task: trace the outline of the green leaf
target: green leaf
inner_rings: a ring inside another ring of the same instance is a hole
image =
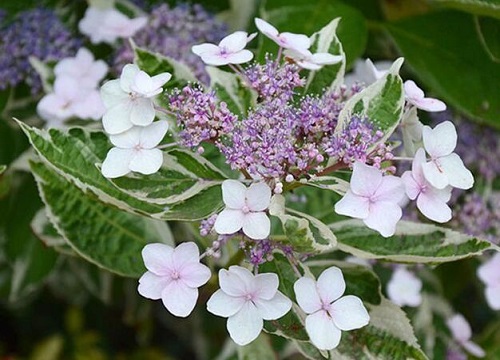
[[[103,177],[99,169],[96,165],[102,163],[110,146],[107,136],[101,132],[91,132],[78,128],[70,129],[67,133],[52,128],[48,131],[32,128],[25,124],[19,123],[40,158],[59,174],[72,182],[81,189],[95,196],[101,201],[132,213],[147,215],[154,218],[165,220],[197,220],[207,217],[222,207],[222,200],[220,184],[226,176],[207,161],[192,152],[172,148],[164,154],[164,164],[158,173],[148,176],[134,174],[111,181]]]
[[[366,227],[360,220],[347,220],[331,224],[330,227],[337,237],[339,249],[359,257],[369,259],[381,259],[392,262],[413,263],[424,263],[437,264],[461,259],[481,254],[484,251],[495,247],[490,242],[463,234],[450,229],[430,224],[416,223],[408,221],[399,221],[394,236],[387,238],[382,237],[379,233]]]
[[[476,30],[478,34],[479,39],[485,50],[489,55],[491,60],[497,63],[500,63],[500,22],[499,20],[487,17],[482,17],[476,16],[475,18]]]
[[[473,14],[494,17],[500,20],[500,2],[497,0],[432,0],[436,3],[444,6],[449,7],[468,12]]]
[[[308,93],[320,94],[326,89],[331,90],[341,85],[343,82],[346,64],[346,60],[342,45],[336,34],[336,30],[339,24],[340,18],[336,18],[318,32],[314,33],[311,37],[311,53],[329,53],[333,55],[337,55],[342,56],[342,61],[337,64],[327,65],[317,71],[311,71],[307,80],[306,91]]]
[[[149,242],[163,242],[163,238],[158,233],[151,230],[152,220],[147,218],[127,213],[105,205],[91,197],[66,178],[62,177],[41,162],[32,162],[31,167],[39,188],[39,192],[46,206],[46,212],[53,225],[74,251],[87,260],[105,269],[124,276],[139,277],[145,270],[141,257],[142,248]]]
[[[500,98],[498,94],[498,85],[500,81],[500,63],[493,62],[478,38],[473,15],[451,11],[444,11],[406,19],[399,22],[387,24],[387,28],[408,63],[425,85],[429,87],[437,96],[462,112],[474,119],[486,122],[500,128]]]
[[[249,344],[245,346],[238,346],[237,349],[238,356],[238,360],[276,360],[276,354],[273,349],[272,345],[269,338],[265,333],[261,333],[257,338]]]
[[[385,141],[392,133],[397,126],[401,118],[404,108],[404,98],[403,83],[398,73],[403,61],[401,58],[394,62],[386,75],[349,99],[340,113],[336,131],[343,129],[349,122],[352,116],[356,114],[363,117],[367,117],[370,122],[378,129],[386,133],[381,141]]]
[[[4,173],[7,168],[7,165],[0,165],[0,175]]]
[[[285,199],[282,195],[274,195],[269,209],[270,215],[278,217],[282,224],[285,238],[284,243],[291,245],[295,251],[306,252],[323,252],[331,250],[336,246],[336,240],[335,236],[329,228],[319,220],[314,217],[292,209],[284,209]]]
[[[206,70],[210,77],[210,87],[215,90],[218,98],[222,101],[226,103],[230,111],[241,116],[245,116],[250,108],[255,106],[257,99],[257,93],[244,83],[240,76],[219,69],[211,66],[207,66]]]
[[[36,237],[42,241],[45,246],[52,248],[61,253],[68,255],[75,255],[74,251],[72,250],[70,246],[63,237],[59,234],[54,226],[50,221],[47,215],[45,208],[41,208],[36,214],[30,224],[32,230]]]
[[[302,181],[305,185],[321,189],[326,190],[332,191],[342,196],[346,193],[350,186],[347,181],[334,176],[317,176],[319,177],[314,177],[308,180],[301,181],[302,184]]]

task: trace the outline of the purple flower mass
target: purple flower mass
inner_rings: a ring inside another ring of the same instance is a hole
[[[13,22],[4,26],[0,23],[0,91],[10,86],[14,87],[23,82],[30,86],[32,94],[38,94],[41,90],[41,80],[29,61],[29,57],[35,57],[44,62],[56,61],[75,54],[81,43],[63,24],[52,10],[41,8],[21,12],[17,14]]]

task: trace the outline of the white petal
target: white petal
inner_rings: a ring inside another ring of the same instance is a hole
[[[152,77],[153,88],[160,88],[170,80],[172,76],[170,73],[166,72],[155,75],[155,76]]]
[[[495,286],[487,286],[485,290],[485,295],[487,302],[491,309],[496,310],[500,310],[500,285],[496,284]]]
[[[146,126],[152,123],[155,117],[155,113],[154,106],[150,98],[137,98],[131,103],[130,114],[130,120],[134,125],[141,126]]]
[[[152,243],[145,246],[142,251],[142,257],[145,265],[148,270],[153,273],[157,275],[162,276],[169,275],[173,267],[172,266],[173,262],[172,257],[174,250],[171,246],[165,244],[157,243]]]
[[[422,281],[411,272],[402,267],[398,267],[393,273],[387,285],[387,294],[392,302],[400,306],[408,306],[415,307],[420,305],[422,301],[421,293]]]
[[[222,291],[231,296],[236,297],[243,297],[248,294],[249,290],[248,289],[252,287],[251,281],[248,281],[247,275],[240,276],[233,266],[231,266],[230,271],[223,269],[219,270],[219,284]]]
[[[423,148],[419,148],[416,152],[414,158],[412,162],[412,171],[414,179],[420,184],[424,184],[425,178],[424,173],[423,175],[422,165],[426,163],[427,162],[426,160],[425,151]]]
[[[144,273],[139,280],[138,291],[140,295],[144,297],[149,299],[156,300],[160,299],[165,288],[171,281],[170,277],[164,276],[158,276],[149,271]]]
[[[257,338],[263,327],[263,321],[254,305],[250,302],[246,302],[240,310],[239,312],[229,318],[227,322],[227,328],[230,336],[236,344],[243,346],[248,344]]]
[[[367,197],[359,196],[355,194],[350,190],[348,190],[342,199],[335,204],[334,209],[337,214],[344,215],[356,218],[361,219],[368,217],[369,213],[369,200]]]
[[[421,99],[416,99],[411,102],[418,108],[429,112],[438,112],[446,110],[446,104],[440,100],[432,98],[423,98]]]
[[[439,223],[444,223],[452,219],[452,212],[450,207],[436,195],[436,191],[444,191],[442,190],[436,190],[430,189],[424,193],[420,194],[417,199],[417,206],[424,216],[431,220],[435,221]]]
[[[201,55],[201,58],[204,63],[208,65],[214,66],[218,66],[227,65],[229,62],[226,56],[222,56],[220,53],[214,54],[205,53]]]
[[[192,46],[191,51],[200,57],[203,54],[211,54],[215,55],[220,53],[220,49],[217,45],[208,43],[203,43],[205,44],[196,45]]]
[[[184,266],[181,271],[180,277],[185,284],[190,287],[199,287],[207,283],[211,276],[210,269],[206,266],[200,263],[191,263]]]
[[[258,297],[265,300],[270,300],[275,296],[278,289],[279,284],[279,280],[278,276],[274,273],[262,273],[255,276],[254,280],[255,286],[258,292]]]
[[[116,80],[111,80],[102,85],[100,92],[102,100],[104,104],[108,109],[124,102],[129,99],[128,93],[124,92],[120,86],[120,82],[117,78]]]
[[[130,102],[126,101],[118,104],[108,109],[104,115],[102,120],[104,129],[107,133],[112,134],[118,134],[128,130],[134,125],[130,120],[131,106]]]
[[[321,299],[323,303],[327,303],[330,304],[334,301],[338,299],[344,294],[346,286],[343,276],[342,272],[338,267],[332,266],[322,272],[317,281],[317,289]]]
[[[301,68],[314,71],[321,69],[324,66],[311,62],[313,61],[305,60],[296,60],[297,66],[298,64]]]
[[[336,56],[328,53],[316,53],[312,55],[312,59],[311,59],[313,63],[321,65],[326,65],[335,64],[343,60],[343,57],[339,55]]]
[[[145,72],[141,70],[135,74],[134,79],[131,85],[130,86],[131,90],[143,96],[148,97],[149,93],[154,90],[153,87],[153,83],[151,77]]]
[[[307,35],[284,32],[279,35],[280,45],[284,48],[299,50],[308,49],[311,45],[310,39]]]
[[[306,277],[302,277],[294,283],[294,290],[297,303],[301,307],[303,311],[309,314],[313,313],[321,309],[322,303],[317,290],[316,283],[313,279]]]
[[[40,117],[46,121],[51,122],[54,120],[63,121],[71,117],[71,113],[67,107],[67,103],[66,100],[58,96],[54,93],[51,93],[44,96],[37,105],[37,112]]]
[[[279,33],[277,29],[269,23],[259,18],[255,18],[255,24],[258,30],[268,37],[276,37]]]
[[[481,358],[485,356],[486,354],[484,350],[477,344],[471,341],[467,341],[463,343],[462,344],[463,348],[466,350],[475,357]]]
[[[171,281],[164,290],[162,294],[162,300],[164,305],[167,309],[170,312],[174,315],[180,317],[187,317],[191,313],[195,306],[198,296],[198,289],[189,287],[185,285],[182,281]]]
[[[267,184],[263,182],[257,183],[252,183],[246,191],[245,195],[246,199],[246,203],[249,209],[255,212],[262,211],[266,210],[269,206],[271,198],[271,189]]]
[[[199,263],[199,249],[197,245],[193,242],[183,242],[176,247],[172,255],[173,262],[174,266],[178,271],[182,270],[184,266],[189,265],[194,263],[197,264]]]
[[[350,188],[354,194],[358,195],[369,196],[373,195],[377,190],[382,182],[382,174],[380,170],[376,168],[357,161],[354,163],[352,176],[350,182]]]
[[[247,43],[247,38],[248,34],[243,31],[237,31],[225,37],[221,40],[219,44],[219,48],[223,49],[230,53],[234,53],[244,49]]]
[[[352,295],[348,295],[341,298],[331,305],[330,313],[335,324],[340,330],[349,331],[349,330],[358,329],[368,324],[370,319],[369,315],[360,298]]]
[[[256,240],[260,240],[264,239],[268,237],[270,233],[270,229],[271,225],[269,217],[263,212],[251,212],[244,215],[243,224],[242,229],[245,235],[252,239]]]
[[[500,253],[495,253],[495,255],[478,267],[477,274],[478,276],[486,285],[493,286],[496,284],[500,284]]]
[[[446,175],[451,186],[462,189],[471,189],[474,183],[474,179],[472,173],[466,168],[458,154],[454,153],[449,155],[439,158],[442,169]]]
[[[122,90],[126,93],[130,93],[131,92],[131,88],[130,87],[133,83],[136,75],[141,70],[134,64],[128,64],[123,67],[120,78],[120,86]]]
[[[456,314],[445,321],[452,334],[453,338],[459,342],[464,342],[470,339],[472,335],[472,332],[469,324],[465,318],[460,314]]]
[[[390,175],[385,175],[387,176],[383,176],[382,181],[379,186],[379,187],[371,198],[372,201],[389,201],[399,203],[404,199],[405,195],[405,189],[403,181],[398,177]]]
[[[123,176],[129,173],[130,169],[129,167],[131,159],[133,155],[133,150],[126,149],[112,148],[108,153],[102,165],[101,170],[104,177],[111,178],[115,178]]]
[[[247,188],[241,182],[234,180],[225,180],[222,184],[222,190],[223,200],[225,204],[228,208],[235,209],[239,209],[243,208],[246,204],[245,199]]]
[[[394,235],[395,230],[397,222],[401,219],[402,215],[402,211],[398,204],[392,202],[386,201],[381,201],[370,205],[370,212],[368,217],[363,220],[365,224],[370,228],[375,230],[379,232],[382,236],[387,237]]]
[[[258,299],[254,300],[255,305],[258,311],[260,317],[261,317],[265,320],[275,320],[280,318],[290,311],[292,304],[291,300],[284,295],[278,291],[272,299],[268,300],[262,299]]]
[[[433,160],[435,161],[430,161],[422,165],[422,169],[425,179],[434,187],[438,189],[443,189],[450,184],[447,175],[440,167],[440,160]]]
[[[415,200],[420,193],[421,189],[420,185],[416,181],[411,171],[406,171],[401,177],[402,180],[405,186],[405,190],[407,195],[411,200]]]
[[[451,154],[455,148],[457,143],[457,133],[455,127],[452,122],[446,121],[439,124],[433,129],[428,126],[423,126],[422,133],[424,147],[428,154],[430,154],[433,158],[445,156]]]
[[[207,310],[212,313],[218,316],[223,317],[228,317],[232,316],[238,312],[242,307],[246,301],[243,297],[238,297],[230,296],[220,289],[211,296],[207,303]]]
[[[161,150],[157,149],[142,149],[139,151],[135,151],[133,156],[130,162],[130,170],[141,173],[147,175],[155,173],[161,168],[163,161],[163,154]]]
[[[214,230],[219,234],[232,234],[238,232],[242,228],[244,223],[245,215],[241,210],[230,209],[226,209],[219,213],[214,225]]]
[[[54,83],[54,91],[57,95],[62,97],[68,101],[77,101],[81,94],[81,90],[77,79],[72,78],[68,76],[61,76],[56,79]]]
[[[126,131],[119,134],[109,136],[111,143],[117,147],[125,149],[131,149],[137,146],[140,142],[140,135],[142,130],[141,127],[133,127]]]
[[[165,136],[168,129],[168,122],[164,120],[160,120],[162,121],[157,121],[147,126],[141,128],[140,138],[140,142],[143,147],[147,149],[151,149],[157,146],[162,141]]]
[[[307,316],[305,322],[305,327],[312,343],[320,350],[331,350],[337,347],[341,338],[341,331],[335,325],[332,320],[324,310],[320,310],[313,314]]]
[[[253,59],[253,53],[250,51],[245,49],[233,54],[227,55],[226,58],[227,63],[234,64],[240,64],[245,63]]]
[[[406,81],[405,80],[404,86],[405,94],[407,98],[411,101],[415,99],[419,99],[424,98],[425,95],[423,91],[416,85],[414,81],[410,80]]]

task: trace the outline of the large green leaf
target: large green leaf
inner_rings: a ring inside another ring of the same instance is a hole
[[[500,2],[497,0],[433,0],[433,2],[445,6],[457,9],[468,12],[473,14],[482,15],[486,16],[493,17],[500,19]]]
[[[19,123],[40,158],[60,175],[71,181],[86,192],[93,194],[101,201],[133,213],[142,214],[164,220],[198,220],[208,216],[223,207],[220,184],[225,178],[224,174],[198,155],[185,150],[171,149],[164,154],[164,164],[158,173],[148,176],[136,174],[111,181],[103,177],[97,165],[103,162],[107,152],[111,146],[105,134],[101,132],[89,132],[79,128],[70,129],[67,133],[53,128],[48,131],[32,128],[25,124]]]
[[[377,232],[368,228],[359,220],[346,220],[329,225],[337,237],[339,249],[359,257],[369,259],[381,259],[394,262],[413,263],[430,263],[435,264],[453,261],[481,254],[484,251],[495,247],[490,242],[463,234],[450,229],[430,224],[416,223],[408,221],[399,221],[394,236],[387,238],[383,237]]]
[[[467,115],[475,119],[485,121],[494,126],[500,127],[500,96],[498,96],[498,85],[500,81],[500,63],[494,62],[481,43],[477,33],[473,15],[451,11],[442,11],[404,20],[399,22],[387,24],[387,28],[408,63],[415,71],[417,75],[437,96]]]

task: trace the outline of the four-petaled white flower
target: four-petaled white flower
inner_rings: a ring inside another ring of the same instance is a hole
[[[67,76],[78,80],[79,87],[84,87],[93,88],[97,87],[99,83],[105,76],[108,70],[107,64],[102,60],[95,60],[93,55],[87,48],[80,48],[75,57],[71,57],[63,59],[57,63],[57,64],[54,68],[54,73],[56,77]]]
[[[335,211],[339,214],[361,219],[368,227],[377,231],[384,237],[388,237],[393,235],[395,231],[396,225],[402,216],[402,210],[400,205],[406,198],[404,185],[401,179],[391,175],[383,176],[381,171],[375,167],[369,166],[360,162],[355,162],[353,166],[353,171],[350,183],[350,188],[342,199],[335,204]]]
[[[162,92],[162,86],[171,79],[171,74],[167,72],[151,77],[143,71],[133,64],[127,64],[123,69],[120,78],[106,82],[101,88],[101,96],[107,110],[102,119],[104,128],[109,134],[118,134],[128,130],[134,125],[141,126],[146,126],[152,123],[155,117],[155,110],[152,98]]]
[[[438,99],[430,98],[426,98],[424,92],[411,80],[407,80],[404,85],[405,96],[408,102],[420,109],[431,112],[437,112],[446,110],[446,104]]]
[[[284,54],[289,57],[295,61],[302,68],[315,71],[321,69],[324,65],[328,65],[335,64],[342,61],[343,57],[339,55],[333,55],[329,53],[318,53],[312,54],[309,50],[305,49],[297,50],[287,49]]]
[[[446,323],[451,332],[453,337],[460,346],[461,346],[471,354],[476,357],[483,357],[486,355],[483,349],[478,345],[470,340],[472,333],[470,326],[466,319],[460,314],[454,314],[451,318],[447,319]]]
[[[263,320],[275,320],[283,316],[290,310],[292,305],[291,301],[278,290],[279,281],[277,275],[273,273],[263,273],[254,276],[249,270],[239,266],[230,266],[229,270],[221,269],[219,273],[219,279],[220,289],[213,294],[207,303],[208,311],[218,316],[227,317],[227,328],[231,338],[239,345],[245,345],[256,339],[262,330],[263,326]]]
[[[496,253],[494,256],[480,266],[478,268],[477,272],[478,276],[481,280],[486,285],[485,294],[486,299],[489,306],[494,310],[500,310],[500,253]]]
[[[287,32],[280,33],[276,28],[267,22],[259,18],[255,18],[255,24],[259,31],[279,45],[281,47],[286,49],[299,50],[307,50],[311,45],[310,38],[302,34],[298,34]]]
[[[399,266],[394,271],[387,285],[387,295],[391,301],[399,306],[405,306],[416,307],[420,305],[422,301],[421,291],[422,287],[422,281],[411,272],[407,270],[404,266]]]
[[[254,183],[248,188],[237,180],[225,180],[222,184],[222,193],[224,202],[226,207],[217,217],[214,227],[215,231],[219,234],[232,234],[242,229],[244,234],[253,239],[258,240],[266,238],[270,233],[270,220],[265,211],[269,206],[271,198],[271,189],[265,182]]]
[[[341,331],[347,331],[360,328],[368,324],[370,319],[369,315],[361,300],[357,297],[352,295],[342,296],[344,294],[346,285],[341,270],[336,267],[331,267],[323,271],[317,281],[307,277],[303,277],[296,281],[294,285],[294,290],[298,304],[307,315],[305,322],[305,327],[311,341],[318,349],[325,350],[330,350],[337,347],[341,338]]]
[[[162,302],[169,312],[178,317],[186,317],[191,313],[195,306],[198,298],[198,288],[206,283],[212,275],[209,268],[199,262],[199,250],[196,244],[192,242],[186,242],[179,245],[175,248],[164,244],[158,243],[149,244],[144,247],[142,251],[142,256],[146,267],[148,271],[139,279],[138,292],[144,297],[155,300],[162,299]]]
[[[111,44],[115,42],[119,38],[128,38],[133,36],[139,30],[146,25],[148,20],[147,17],[139,17],[131,19],[124,15],[124,14],[113,8],[102,9],[90,6],[86,11],[83,18],[78,25],[80,32],[90,37],[90,41],[94,44],[103,42]]]
[[[465,167],[459,155],[453,152],[457,143],[457,133],[454,125],[449,120],[439,124],[433,129],[428,126],[423,126],[422,134],[424,147],[426,151],[431,157],[430,161],[422,165],[424,176],[433,186],[439,189],[443,189],[449,185],[462,189],[468,189],[473,186],[474,180],[472,173]]]
[[[253,35],[249,36],[245,31],[237,31],[222,39],[218,45],[208,43],[192,46],[192,52],[201,57],[203,62],[209,65],[218,66],[230,64],[241,64],[250,61],[253,57],[253,53],[245,48],[248,42],[254,37]]]
[[[426,180],[421,166],[426,163],[425,150],[419,147],[414,157],[411,171],[406,171],[401,177],[404,182],[407,196],[412,200],[416,200],[418,209],[428,218],[434,221],[441,223],[449,221],[452,217],[452,213],[451,209],[447,204],[451,197],[452,186],[448,186],[443,189],[438,189],[434,187]]]
[[[116,135],[111,135],[110,140],[115,146],[109,151],[102,165],[101,171],[104,176],[108,178],[114,178],[126,175],[131,171],[139,172],[143,174],[151,174],[157,172],[160,168],[163,162],[163,154],[161,150],[156,148],[165,135],[168,129],[168,121],[157,121],[148,126],[142,127],[135,127],[123,133]]]

